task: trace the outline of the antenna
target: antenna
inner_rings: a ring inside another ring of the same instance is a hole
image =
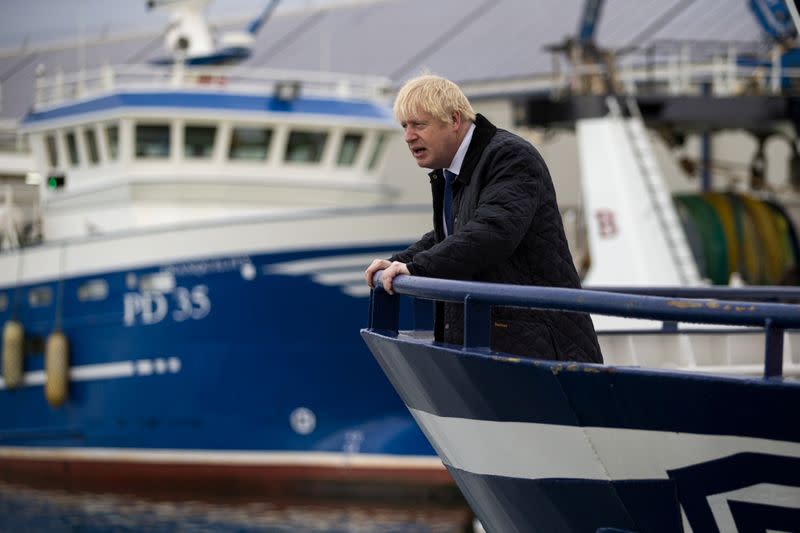
[[[248,23],[244,31],[226,32],[215,40],[205,16],[204,11],[211,0],[147,0],[148,9],[162,9],[171,12],[171,21],[165,36],[167,48],[171,53],[171,57],[156,59],[153,64],[171,64],[179,62],[188,65],[215,65],[237,63],[242,61],[251,55],[257,33],[263,26],[277,7],[279,0],[270,0],[258,16]]]

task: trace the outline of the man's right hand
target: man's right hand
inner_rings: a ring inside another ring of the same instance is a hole
[[[373,280],[375,273],[381,270],[384,270],[390,266],[391,262],[387,260],[383,259],[374,259],[366,270],[364,274],[367,285],[371,288],[374,288]]]

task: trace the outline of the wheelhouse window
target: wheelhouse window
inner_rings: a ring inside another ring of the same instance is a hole
[[[96,137],[94,129],[84,129],[84,140],[89,160],[93,164],[97,164],[99,161],[99,154]]]
[[[65,137],[69,156],[70,164],[73,166],[77,166],[79,163],[79,158],[76,137],[74,132],[70,131],[71,132],[67,132]]]
[[[272,130],[266,128],[234,127],[232,133],[228,156],[232,160],[266,160],[272,137]]]
[[[386,137],[387,137],[385,133],[381,133],[378,138],[376,142],[369,160],[368,167],[369,170],[373,170],[378,164],[382,155],[386,142]]]
[[[136,149],[135,153],[137,158],[149,159],[154,158],[168,158],[170,154],[170,129],[169,125],[155,125],[139,124],[136,126],[135,145]]]
[[[54,135],[47,135],[45,138],[45,143],[48,161],[51,168],[57,167],[58,163],[58,152],[57,148],[56,139]]]
[[[212,126],[186,126],[184,132],[184,155],[188,158],[194,158],[207,159],[212,158],[216,134],[216,127]]]
[[[291,131],[289,137],[289,139],[286,150],[286,161],[313,163],[320,162],[321,160],[328,134],[326,132],[312,131]]]
[[[348,133],[343,136],[337,160],[337,166],[352,166],[355,162],[359,152],[363,139],[363,135],[359,133]]]
[[[111,160],[116,160],[118,157],[119,135],[119,129],[117,125],[109,125],[105,127],[106,140],[108,151],[108,155]]]

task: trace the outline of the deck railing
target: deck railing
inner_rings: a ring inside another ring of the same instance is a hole
[[[386,90],[390,83],[388,79],[378,76],[358,75],[317,71],[284,70],[218,66],[214,67],[190,67],[179,64],[170,66],[146,65],[128,65],[108,66],[66,74],[61,72],[48,76],[42,75],[37,77],[34,104],[34,110],[114,92],[168,90],[186,90],[261,95],[274,95],[288,99],[297,96],[298,91],[305,95],[342,98],[379,99],[385,96]]]
[[[578,94],[589,93],[606,95],[609,90],[628,95],[696,96],[708,94],[719,98],[747,94],[770,95],[797,94],[800,77],[800,69],[782,64],[780,49],[767,47],[763,43],[672,40],[658,40],[646,46],[609,52],[610,62],[604,62],[590,56],[583,59],[579,54],[568,59],[560,49],[555,49],[552,56],[552,68],[550,72],[541,72],[511,79],[465,81],[461,85],[469,97],[484,97],[493,95],[550,91],[557,95],[564,93]]]
[[[670,288],[617,287],[610,290],[556,288],[459,281],[410,276],[398,276],[392,284],[396,295],[390,295],[381,288],[379,272],[375,278],[376,289],[371,292],[369,329],[386,331],[396,334],[399,328],[400,308],[398,294],[414,297],[415,329],[422,329],[420,316],[430,317],[430,300],[464,303],[464,349],[489,349],[491,322],[491,309],[493,305],[552,310],[571,311],[643,319],[659,320],[671,323],[681,322],[762,327],[765,331],[764,377],[781,377],[783,370],[783,339],[785,330],[800,328],[800,306],[787,304],[745,301],[755,299],[800,299],[800,288],[774,287],[748,288]],[[679,297],[674,294],[692,294],[692,298]],[[659,295],[637,294],[649,290]],[[710,299],[720,297],[738,298],[733,300]]]

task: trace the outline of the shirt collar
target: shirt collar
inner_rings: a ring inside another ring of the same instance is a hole
[[[474,131],[476,127],[474,122],[472,122],[451,163],[446,169],[456,175],[459,174]]]

